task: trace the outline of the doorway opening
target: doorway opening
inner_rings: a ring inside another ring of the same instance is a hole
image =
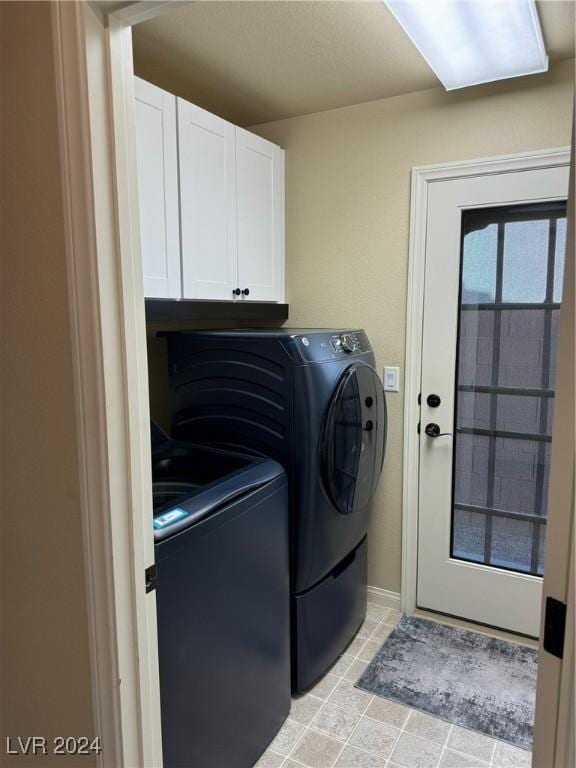
[[[98,134],[97,151],[83,144],[83,150],[93,163],[89,170],[97,169],[96,155],[110,174],[104,180],[96,173],[98,184],[104,183],[114,190],[112,202],[103,194],[100,203],[107,208],[109,231],[107,241],[98,225],[98,257],[94,258],[94,241],[90,240],[91,249],[76,248],[77,252],[91,253],[91,264],[106,286],[101,295],[96,287],[94,302],[86,301],[85,306],[103,310],[98,301],[103,297],[109,299],[109,337],[98,328],[93,329],[93,339],[104,344],[106,354],[117,344],[117,353],[106,373],[107,383],[118,374],[114,395],[118,395],[106,426],[99,425],[100,432],[109,436],[117,433],[124,440],[122,456],[127,470],[120,483],[125,497],[97,513],[123,535],[115,537],[115,546],[124,557],[102,558],[103,563],[111,566],[107,582],[98,590],[96,568],[93,574],[93,585],[105,608],[104,612],[92,611],[95,617],[108,613],[110,636],[96,631],[96,659],[108,659],[115,620],[121,628],[121,653],[113,658],[120,663],[100,668],[102,688],[111,691],[110,731],[118,756],[115,764],[161,764],[157,681],[155,677],[155,611],[152,597],[143,595],[143,572],[148,563],[152,545],[149,459],[150,455],[144,320],[140,285],[141,277],[133,132],[133,103],[130,26],[152,13],[160,13],[158,4],[143,3],[106,16],[106,24],[100,24],[95,32],[99,40],[94,68],[100,71],[95,92],[90,95],[94,133]],[[378,625],[366,642],[373,643],[381,639],[398,617],[376,608],[371,611]],[[73,82],[66,104],[70,112],[68,141],[75,139],[84,122],[75,126],[72,105],[87,100],[86,92],[77,100]],[[64,40],[71,39],[79,46],[75,32],[82,28],[81,19],[69,17],[62,27]],[[73,78],[74,66],[82,57],[72,45],[68,54],[64,44],[62,50],[66,72]],[[342,701],[351,686],[342,673],[333,693]],[[559,160],[550,153],[542,165],[567,167],[567,158]],[[108,261],[100,274],[104,240],[110,246]],[[92,552],[110,553],[108,544],[94,541]],[[113,137],[104,137],[106,116],[114,127]],[[117,692],[118,670],[122,672],[122,690]],[[362,649],[353,660],[361,663]],[[101,396],[100,406],[107,404],[106,397]],[[105,421],[106,407],[99,416]],[[112,114],[106,112],[112,103]],[[333,695],[325,691],[325,699]]]

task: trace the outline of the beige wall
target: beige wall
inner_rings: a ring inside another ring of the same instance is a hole
[[[258,126],[251,129],[286,148],[287,298],[290,304],[290,326],[358,326],[366,328],[375,348],[379,371],[384,364],[404,366],[407,264],[409,229],[410,173],[412,166],[446,162],[567,145],[570,139],[574,60],[559,64],[548,74],[450,93],[434,89]],[[401,514],[403,393],[389,393],[389,437],[384,473],[380,484],[370,536],[369,584],[397,592],[400,588],[401,558]]]
[[[21,766],[94,764],[92,757],[6,758],[4,736],[93,735],[93,728],[77,467],[71,347],[66,275],[50,3],[40,2],[1,3],[0,8],[0,60],[2,110],[1,163],[0,334],[0,492],[0,602],[1,612],[0,661],[1,676],[0,693],[1,718],[0,763]]]

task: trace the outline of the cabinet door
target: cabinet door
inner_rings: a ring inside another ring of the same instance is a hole
[[[141,245],[145,296],[157,298],[181,298],[179,217],[178,212],[178,180],[176,114],[176,97],[145,81],[135,77],[135,110],[137,165],[140,211]]]
[[[178,98],[178,118],[179,140],[183,297],[188,298],[231,300],[237,285],[235,158],[234,126],[222,119]]]
[[[237,127],[236,135],[238,250],[239,289],[250,291],[243,297],[249,300],[284,301],[284,152],[281,148],[262,138]]]

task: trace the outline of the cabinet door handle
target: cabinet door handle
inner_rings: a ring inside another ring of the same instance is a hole
[[[248,296],[250,292],[248,288],[241,290],[242,295],[247,296]]]
[[[241,294],[241,290],[238,288],[232,290],[233,295],[238,296]]]

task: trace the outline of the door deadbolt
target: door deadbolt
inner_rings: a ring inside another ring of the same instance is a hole
[[[434,408],[438,407],[441,403],[441,399],[439,395],[435,394],[429,394],[426,401],[428,406]]]

